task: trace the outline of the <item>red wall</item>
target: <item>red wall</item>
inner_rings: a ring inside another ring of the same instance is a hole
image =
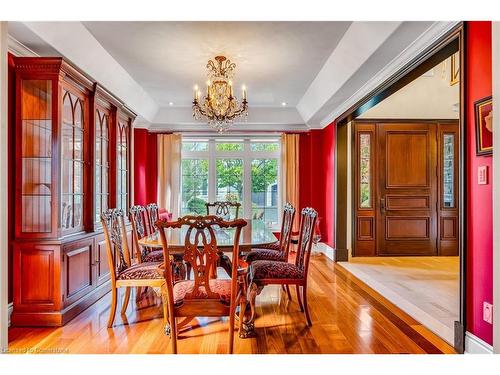
[[[488,166],[489,181],[491,181],[492,156],[476,156],[476,142],[474,116],[474,102],[492,94],[492,75],[491,22],[467,22],[466,53],[466,82],[467,130],[467,207],[468,211],[467,222],[467,330],[492,345],[492,325],[482,320],[483,302],[493,303],[492,232],[492,184],[484,185],[477,185],[477,166]]]
[[[314,130],[308,133],[301,134],[299,155],[300,159],[300,207],[311,206],[317,210],[320,218],[320,228],[323,242],[327,243],[329,246],[334,247],[334,193],[335,171],[334,159],[335,151],[334,137],[335,135],[335,125],[331,124],[324,129]]]
[[[152,202],[157,202],[157,135],[153,133],[149,133],[146,129],[134,129],[134,204],[145,205]]]

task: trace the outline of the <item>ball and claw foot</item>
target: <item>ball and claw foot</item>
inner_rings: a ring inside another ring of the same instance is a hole
[[[171,328],[169,324],[166,324],[164,328],[164,334],[168,336],[172,335],[171,334]]]
[[[242,328],[239,333],[239,337],[243,339],[249,338],[256,337],[254,323],[249,322],[245,322],[242,324]]]

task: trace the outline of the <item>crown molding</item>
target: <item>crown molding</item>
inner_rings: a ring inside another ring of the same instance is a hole
[[[334,109],[317,124],[307,124],[311,128],[324,128],[330,124],[348,109],[368,95],[379,86],[410,62],[424,52],[426,48],[437,42],[441,38],[460,23],[459,21],[452,21],[450,22],[436,22],[416,39],[388,64],[345,101]]]
[[[306,132],[310,130],[305,124],[275,124],[263,123],[259,124],[255,123],[249,124],[243,122],[241,123],[234,123],[233,127],[228,132],[234,133],[235,132]],[[138,122],[134,124],[134,128],[140,128],[147,129],[151,132],[203,132],[212,131],[210,127],[205,123],[193,123],[171,124],[161,124],[155,123],[148,126],[144,123]],[[213,134],[217,133],[214,129]]]
[[[8,51],[14,55],[18,57],[39,57],[39,55],[35,52],[26,46],[10,35],[8,35]]]

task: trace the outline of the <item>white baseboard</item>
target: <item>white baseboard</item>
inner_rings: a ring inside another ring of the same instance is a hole
[[[465,354],[493,354],[493,347],[482,340],[476,336],[469,332],[466,332],[465,339]]]
[[[325,255],[328,258],[333,261],[334,259],[334,249],[325,243],[320,242],[320,243],[317,244],[313,246],[313,252],[321,253]]]
[[[13,310],[13,304],[12,302],[8,304],[8,327],[10,327],[11,323],[11,317]]]

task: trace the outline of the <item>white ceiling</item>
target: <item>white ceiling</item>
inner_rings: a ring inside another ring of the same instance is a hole
[[[135,125],[156,130],[207,130],[206,124],[194,121],[191,114],[192,87],[196,83],[203,85],[206,80],[206,62],[217,54],[224,54],[236,63],[235,86],[244,84],[248,87],[249,115],[246,123],[236,130],[304,130],[326,126],[340,114],[374,89],[453,27],[457,22],[333,22],[9,22],[9,49],[21,55],[55,55],[64,56],[101,83],[125,102],[139,115]],[[286,107],[281,106],[281,102],[288,102]]]
[[[351,23],[347,22],[84,22],[85,26],[97,40],[130,74],[151,96],[162,107],[172,102],[177,106],[190,106],[192,101],[192,87],[196,83],[203,87],[207,79],[206,72],[207,61],[217,55],[224,55],[237,64],[233,81],[238,88],[244,83],[249,89],[249,100],[252,106],[280,106],[283,101],[295,107],[318,72],[337,45]],[[238,89],[235,95],[241,95]]]

